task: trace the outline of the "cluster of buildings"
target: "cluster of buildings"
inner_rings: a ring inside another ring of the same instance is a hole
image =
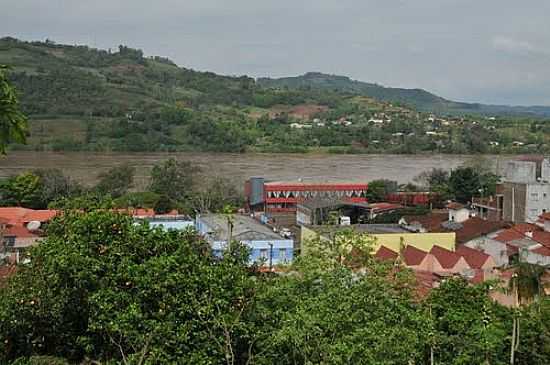
[[[515,262],[525,262],[546,267],[550,266],[550,160],[538,157],[528,157],[508,162],[505,176],[499,186],[495,195],[472,200],[468,206],[451,201],[445,209],[433,210],[423,215],[408,215],[402,210],[408,206],[429,206],[433,195],[428,192],[408,192],[389,194],[385,203],[368,203],[368,184],[363,182],[348,182],[320,181],[272,182],[260,177],[252,177],[245,183],[246,206],[235,215],[213,214],[198,215],[193,219],[175,212],[159,215],[150,209],[124,210],[138,220],[146,220],[153,226],[161,226],[167,229],[194,229],[210,244],[215,255],[222,255],[230,242],[239,241],[250,248],[250,263],[258,263],[271,270],[289,263],[298,255],[307,253],[309,243],[313,239],[330,241],[345,230],[371,236],[374,242],[373,253],[377,259],[398,262],[412,269],[425,290],[429,290],[449,276],[461,276],[474,283],[497,279],[508,281]],[[38,242],[43,234],[43,227],[59,213],[51,210],[40,211],[21,208],[0,208],[0,240],[3,244],[0,256],[18,263],[21,251]],[[375,224],[379,217],[399,217],[391,223]],[[509,297],[499,294],[501,303],[511,303]]]

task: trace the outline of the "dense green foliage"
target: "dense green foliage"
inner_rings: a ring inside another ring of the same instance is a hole
[[[151,172],[150,186],[147,191],[134,191],[135,168],[126,164],[120,165],[99,174],[97,183],[92,186],[82,186],[56,169],[40,169],[26,172],[0,180],[0,206],[18,206],[36,209],[54,208],[59,209],[65,208],[89,210],[96,208],[152,208],[158,213],[167,213],[174,209],[183,213],[194,214],[204,212],[221,212],[225,206],[242,206],[243,200],[242,194],[236,188],[234,183],[223,177],[205,177],[200,175],[201,171],[197,166],[188,162],[171,159],[154,166]]]
[[[0,64],[0,154],[4,154],[5,152],[6,145],[11,142],[15,142],[24,143],[26,139],[27,125],[27,118],[20,112],[19,101],[16,92],[11,84],[7,79],[6,74],[6,67]]]
[[[508,364],[513,312],[488,298],[489,286],[472,286],[460,278],[449,278],[422,300],[416,296],[414,275],[406,269],[372,259],[372,238],[344,232],[331,242],[312,241],[307,250],[283,275],[264,275],[247,266],[247,251],[235,243],[221,258],[215,258],[206,243],[191,232],[166,231],[136,224],[127,216],[101,210],[87,213],[67,211],[48,226],[48,239],[30,251],[30,262],[20,266],[17,272],[0,291],[0,361],[20,364],[63,363],[62,358],[75,362],[95,360],[104,363],[145,364],[167,363],[286,364],[428,364],[432,353],[436,364]],[[522,330],[515,364],[545,365],[550,358],[549,300],[537,297],[533,304],[517,310]]]
[[[83,46],[58,45],[52,42],[24,42],[4,37],[0,42],[0,62],[12,65],[9,78],[20,92],[22,109],[30,117],[30,134],[27,146],[16,145],[12,148],[63,151],[190,151],[243,152],[247,151],[288,152],[327,151],[333,153],[532,153],[550,150],[550,128],[547,122],[530,116],[490,118],[478,115],[468,116],[467,112],[475,112],[477,108],[469,108],[459,116],[446,116],[444,106],[438,117],[413,109],[425,102],[446,106],[449,102],[419,90],[398,90],[367,84],[366,88],[345,78],[310,75],[306,80],[313,85],[279,85],[255,80],[249,77],[229,77],[181,68],[165,58],[144,56],[142,51],[123,46],[115,51],[98,50]]]

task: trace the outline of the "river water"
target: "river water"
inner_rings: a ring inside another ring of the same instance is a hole
[[[419,173],[434,168],[450,169],[475,160],[485,159],[491,162],[496,172],[501,170],[509,156],[495,156],[439,155],[347,155],[325,154],[253,154],[197,153],[68,153],[15,151],[0,159],[0,178],[38,168],[59,168],[66,174],[85,184],[93,184],[98,174],[124,162],[136,167],[135,185],[139,190],[147,185],[149,173],[154,164],[172,157],[177,159],[190,161],[200,166],[206,175],[227,177],[239,185],[252,176],[261,176],[273,180],[332,181],[368,181],[381,178],[391,179],[403,183],[411,182]]]

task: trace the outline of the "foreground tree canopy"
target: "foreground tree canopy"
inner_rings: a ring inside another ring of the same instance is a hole
[[[247,266],[247,251],[236,243],[220,258],[213,257],[208,245],[193,233],[150,229],[145,223],[136,225],[130,217],[102,210],[85,213],[68,211],[50,223],[47,240],[30,251],[30,262],[19,267],[17,272],[0,291],[0,362],[22,364],[83,363],[87,362],[137,364],[181,363],[204,364],[428,364],[432,356],[436,364],[509,364],[514,312],[491,301],[487,295],[488,286],[472,286],[460,279],[449,279],[424,299],[417,296],[413,274],[405,269],[378,262],[371,256],[373,240],[369,237],[346,234],[328,243],[315,240],[308,245],[308,251],[281,275],[267,275]],[[550,301],[539,298],[532,304],[518,311],[521,333],[514,364],[548,364],[550,357]]]

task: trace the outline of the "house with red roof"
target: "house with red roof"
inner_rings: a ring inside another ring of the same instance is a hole
[[[431,271],[439,273],[457,273],[461,274],[466,272],[466,270],[470,270],[472,269],[468,264],[464,257],[457,253],[437,246],[433,246],[429,253],[434,259],[431,263],[432,267]]]
[[[473,249],[464,245],[459,245],[455,252],[459,255],[463,257],[470,267],[472,269],[476,270],[491,271],[497,266],[493,258],[489,255],[479,250]]]
[[[43,226],[57,215],[59,211],[51,210],[36,210],[19,207],[0,207],[0,258],[7,258],[13,262],[19,262],[20,252],[35,244],[42,238]]]

